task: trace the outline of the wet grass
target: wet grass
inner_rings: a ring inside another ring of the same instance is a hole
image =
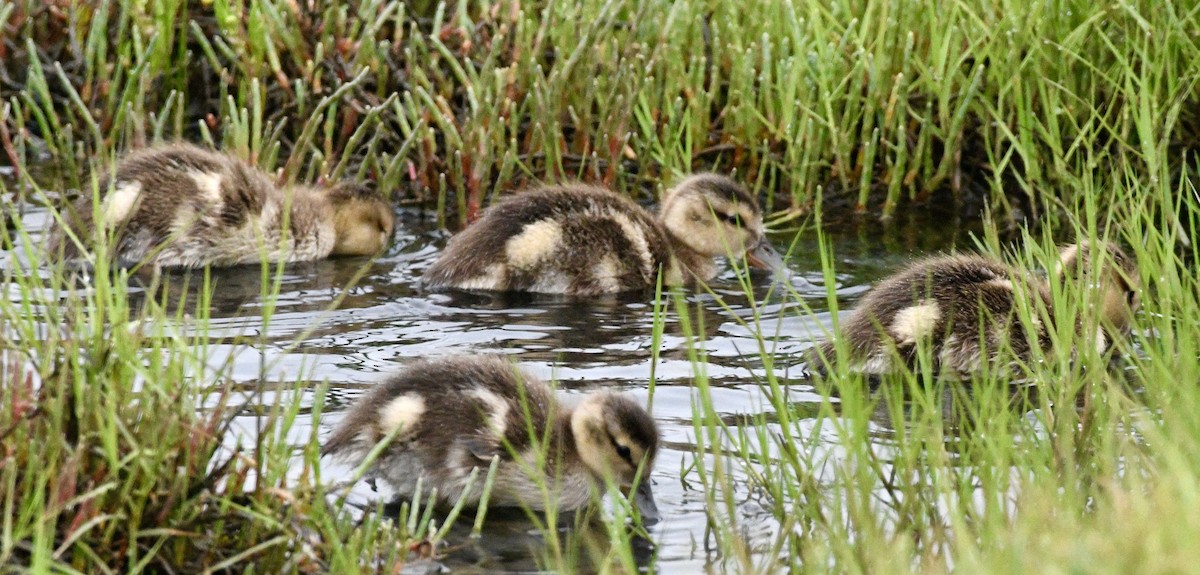
[[[20,229],[6,231],[0,238],[11,256],[15,240],[25,247],[26,263],[10,258],[2,273],[7,296],[0,308],[0,434],[3,444],[0,478],[4,522],[0,545],[0,565],[32,572],[241,572],[248,563],[268,572],[348,571],[402,563],[410,558],[406,543],[425,538],[429,524],[392,525],[370,514],[357,526],[319,484],[315,440],[298,458],[289,435],[297,414],[308,409],[295,394],[271,402],[266,397],[291,388],[295,382],[268,382],[249,394],[235,390],[227,374],[230,365],[213,365],[207,354],[207,301],[200,300],[169,314],[153,300],[132,308],[128,274],[100,266],[79,282],[65,283],[72,275],[41,261],[34,244]],[[265,409],[250,445],[230,431],[236,419],[256,409]]]
[[[1198,525],[1188,509],[1200,472],[1199,413],[1200,389],[1200,289],[1195,268],[1196,248],[1181,256],[1170,219],[1145,209],[1147,194],[1166,204],[1198,192],[1189,184],[1180,189],[1135,185],[1116,191],[1113,203],[1127,208],[1116,213],[1089,200],[1072,207],[1081,224],[1067,238],[1108,238],[1132,247],[1143,282],[1143,304],[1130,339],[1118,342],[1116,354],[1099,354],[1089,338],[1075,334],[1076,321],[1097,325],[1090,293],[1069,284],[1053,289],[1053,351],[1037,357],[1016,374],[992,370],[965,382],[940,377],[923,354],[913,372],[871,381],[839,370],[813,385],[828,396],[817,415],[797,411],[788,398],[788,386],[771,375],[759,383],[769,391],[762,415],[749,425],[727,426],[709,402],[696,403],[698,448],[713,453],[713,464],[695,473],[709,497],[710,524],[723,566],[739,572],[808,571],[849,573],[972,572],[999,573],[1166,573],[1189,569],[1200,556],[1189,541]],[[1054,238],[1044,234],[1003,243],[996,235],[980,238],[980,249],[1033,270],[1051,269],[1057,256]],[[729,493],[741,493],[765,506],[781,527],[773,537],[747,549],[739,509],[727,502]],[[1182,232],[1192,236],[1200,229],[1200,211],[1193,199],[1185,210]],[[836,304],[833,255],[825,265],[830,304]],[[1024,305],[1018,318],[1028,326],[1039,311]],[[768,345],[772,327],[761,324]]]
[[[728,171],[762,192],[776,224],[843,210],[887,218],[900,210],[939,210],[985,218],[1003,233],[980,238],[984,248],[1039,268],[1057,240],[1106,235],[1132,247],[1145,280],[1144,310],[1116,368],[1083,345],[1079,358],[1048,356],[1018,385],[997,374],[968,386],[946,384],[925,372],[872,387],[842,373],[817,417],[792,412],[785,383],[768,376],[773,419],[735,428],[721,424],[697,373],[696,451],[713,455],[693,471],[705,492],[718,565],[737,571],[934,572],[1173,572],[1198,564],[1195,478],[1200,477],[1200,288],[1196,282],[1196,147],[1200,140],[1200,7],[1186,2],[823,2],[689,2],[594,0],[570,3],[294,2],[0,2],[0,192],[8,199],[58,204],[62,193],[91,193],[93,175],[127,148],[180,137],[229,149],[290,181],[369,179],[400,203],[427,205],[452,228],[497,195],[539,180],[586,178],[643,197],[696,169]],[[0,435],[2,439],[0,563],[39,572],[199,571],[320,572],[386,571],[412,557],[408,545],[432,536],[428,513],[405,513],[412,521],[353,520],[320,486],[315,437],[299,458],[286,438],[296,413],[320,406],[280,399],[262,416],[257,445],[229,446],[225,431],[246,407],[273,402],[238,395],[206,357],[205,302],[174,312],[152,302],[131,309],[127,276],[101,268],[84,287],[69,286],[63,269],[44,264],[20,225],[5,223],[4,248],[25,247],[3,267],[9,296],[0,302]],[[633,570],[635,536],[615,527],[595,549],[548,529],[547,565],[570,567],[586,552],[601,569]],[[748,548],[733,495],[749,492],[765,503],[781,527],[767,548]],[[1088,314],[1088,301],[1056,292],[1056,314]],[[264,303],[278,286],[264,267]],[[824,270],[832,287],[836,257],[829,253]],[[1062,333],[1057,347],[1076,348],[1074,334]]]

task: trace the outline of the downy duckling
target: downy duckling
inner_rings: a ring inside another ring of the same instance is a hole
[[[69,261],[83,260],[100,234],[113,232],[112,252],[118,265],[129,266],[145,263],[154,267],[178,267],[229,266],[263,261],[286,262],[320,259],[330,256],[376,255],[385,248],[393,232],[394,215],[386,200],[355,183],[324,187],[298,186],[279,188],[267,174],[230,155],[179,142],[134,151],[118,162],[113,172],[99,179],[100,205],[94,209],[92,195],[84,194],[64,215],[64,223],[74,237],[57,224],[51,232],[49,250]]]
[[[1097,350],[1105,352],[1115,341],[1128,335],[1133,316],[1140,306],[1140,279],[1135,260],[1119,247],[1111,242],[1100,242],[1100,247],[1108,256],[1099,263],[1094,261],[1092,243],[1087,241],[1062,247],[1054,275],[1057,281],[1075,284],[1075,294],[1085,289],[1092,290],[1091,306],[1100,308],[1098,313],[1088,315],[1086,319],[1098,320],[1099,325],[1077,326],[1081,334],[1093,334]]]
[[[1051,291],[1046,279],[979,255],[954,255],[923,259],[878,284],[866,294],[836,335],[844,341],[850,355],[849,371],[877,375],[914,367],[920,341],[927,345],[936,370],[968,375],[994,362],[1003,352],[1016,361],[1028,361],[1034,348],[1048,350],[1050,345]],[[1125,330],[1136,303],[1136,272],[1132,272],[1129,258],[1111,243],[1108,248],[1119,270],[1104,270],[1101,293],[1103,304],[1103,324]],[[807,358],[811,370],[822,374],[837,359],[833,340],[815,346]],[[1086,272],[1083,259],[1089,252],[1082,243],[1061,248],[1059,270]],[[1022,322],[1016,312],[1024,306],[1030,311],[1030,326]],[[1110,343],[1097,331],[1101,352]]]
[[[386,480],[404,498],[417,497],[418,483],[425,494],[435,487],[440,505],[453,505],[465,494],[467,505],[476,506],[482,494],[485,476],[494,456],[500,457],[488,505],[545,510],[548,503],[564,511],[580,509],[591,501],[594,488],[609,479],[627,493],[641,472],[634,501],[646,518],[654,518],[657,514],[649,479],[658,448],[659,432],[650,414],[628,397],[612,393],[592,393],[574,406],[558,406],[551,388],[501,357],[484,355],[420,360],[376,386],[353,405],[323,447],[321,452],[352,462],[360,461],[380,441],[394,432],[394,437],[376,461],[368,475]],[[473,469],[481,470],[467,493],[467,481]],[[541,488],[547,486],[550,502]]]
[[[423,280],[427,287],[568,294],[582,296],[638,290],[655,286],[660,269],[667,285],[690,284],[711,279],[716,273],[715,256],[745,257],[750,266],[778,269],[783,263],[764,236],[761,211],[754,196],[730,178],[712,174],[691,175],[666,193],[657,218],[630,199],[606,189],[580,184],[545,187],[511,196],[490,207],[477,222],[453,237],[439,259],[425,272]]]

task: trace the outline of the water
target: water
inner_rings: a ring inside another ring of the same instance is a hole
[[[652,413],[661,426],[663,445],[653,476],[662,522],[650,529],[661,572],[696,572],[713,567],[714,555],[705,549],[706,504],[695,477],[678,477],[694,463],[693,374],[676,314],[667,309],[659,363],[652,365],[652,298],[639,294],[582,301],[557,297],[421,292],[416,283],[424,269],[431,264],[448,237],[418,213],[404,213],[392,249],[370,264],[353,289],[343,289],[361,270],[365,260],[336,260],[288,266],[277,301],[263,302],[258,267],[214,271],[208,358],[213,367],[229,362],[228,374],[249,397],[260,381],[327,381],[330,389],[321,428],[327,432],[352,400],[375,382],[415,358],[462,353],[507,353],[532,373],[557,380],[562,394],[573,394],[600,389],[619,389],[645,401],[652,366],[658,379]],[[722,274],[711,285],[715,294],[684,292],[703,331],[704,368],[711,381],[713,402],[722,418],[733,425],[770,410],[757,382],[765,375],[758,349],[761,341],[773,354],[777,377],[786,382],[798,413],[815,413],[822,397],[804,378],[800,356],[830,323],[815,232],[774,236],[779,251],[787,251],[794,296],[782,297],[769,274],[754,275],[754,307],[730,271]],[[834,289],[844,310],[875,280],[916,256],[968,243],[963,227],[918,220],[883,226],[876,222],[851,220],[825,227],[841,274]],[[449,555],[447,562],[493,570],[535,569],[540,539],[521,518],[490,520],[483,539]],[[767,510],[743,496],[740,510],[750,544],[769,542],[776,526]],[[257,423],[254,416],[243,416],[226,443],[248,445]],[[307,441],[314,421],[306,410],[290,432],[297,447]],[[48,215],[35,207],[23,218],[27,229],[42,228]],[[300,385],[291,387],[308,408],[316,400],[313,389]],[[366,503],[384,496],[360,485],[353,492]],[[350,470],[334,466],[324,470],[328,481],[344,479]],[[194,300],[195,291],[177,288],[173,301],[188,295]],[[275,309],[265,327],[260,316],[269,305]],[[234,342],[248,336],[261,343],[253,347]],[[745,324],[758,309],[758,327]],[[266,393],[257,400],[269,402],[276,396]],[[798,301],[814,311],[804,314]]]

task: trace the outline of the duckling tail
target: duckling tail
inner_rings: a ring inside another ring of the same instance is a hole
[[[322,445],[320,451],[320,457],[331,456],[329,455],[337,456],[349,448],[354,441],[356,433],[354,429],[349,426],[342,425],[337,428]]]
[[[825,378],[832,371],[837,355],[836,349],[832,341],[824,341],[809,348],[803,355],[806,364],[805,369],[809,377]]]

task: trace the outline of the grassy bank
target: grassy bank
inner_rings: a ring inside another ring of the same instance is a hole
[[[1021,245],[1014,257],[1030,267],[1043,267],[1055,240],[1104,234],[1133,248],[1145,282],[1145,308],[1115,370],[1093,352],[1049,357],[1018,383],[998,375],[965,387],[920,374],[872,387],[842,375],[818,414],[796,412],[785,381],[767,378],[769,415],[738,427],[721,420],[697,378],[696,452],[713,456],[687,473],[705,494],[716,563],[735,571],[892,572],[1179,572],[1200,564],[1194,508],[1200,465],[1200,288],[1196,281],[1200,121],[1200,5],[1178,2],[952,2],[936,8],[910,1],[773,2],[428,2],[251,2],[20,2],[0,1],[0,195],[55,204],[61,191],[90,190],[91,174],[128,148],[181,137],[230,149],[289,180],[371,179],[399,203],[424,204],[453,226],[493,197],[539,180],[583,177],[644,197],[692,169],[731,171],[763,192],[777,225],[818,212],[932,210],[980,216],[1028,235],[1015,245],[994,234],[981,240],[993,254]],[[233,448],[225,432],[243,407],[265,405],[270,382],[247,398],[227,383],[226,367],[208,364],[205,301],[169,310],[153,301],[131,308],[127,277],[99,270],[86,287],[69,286],[63,269],[43,265],[27,230],[7,221],[4,230],[6,299],[0,300],[0,508],[0,565],[60,572],[193,572],[254,567],[258,572],[387,571],[410,557],[409,545],[431,536],[424,521],[384,525],[374,513],[357,523],[319,486],[315,439],[299,457],[286,436],[297,412],[313,408],[285,394],[263,418],[259,444]],[[633,539],[618,528],[595,550],[549,528],[547,565],[572,565],[590,552],[602,570],[636,567]],[[735,496],[750,494],[770,511],[781,526],[766,548],[747,547]],[[1056,312],[1071,317],[1088,313],[1088,302],[1060,292]],[[824,268],[833,304],[837,257],[829,253]],[[265,271],[263,301],[274,298],[272,274]],[[1075,348],[1074,334],[1062,333],[1059,348]]]
[[[1186,150],[1196,147],[1200,127],[1200,19],[1193,3],[1125,2],[952,2],[939,7],[913,2],[687,2],[592,0],[577,3],[465,2],[450,4],[374,1],[325,3],[291,2],[167,2],[6,2],[1,8],[5,152],[19,163],[49,158],[64,169],[52,188],[79,187],[88,162],[163,136],[212,141],[282,171],[281,178],[349,177],[373,179],[399,197],[436,205],[456,216],[531,180],[582,177],[636,192],[696,169],[736,170],[741,178],[767,190],[771,210],[802,214],[819,202],[886,214],[905,204],[975,213],[986,206],[1002,223],[1062,216],[1099,167],[1114,165],[1139,183],[1178,182]],[[1103,190],[1118,183],[1102,178],[1095,187]]]

